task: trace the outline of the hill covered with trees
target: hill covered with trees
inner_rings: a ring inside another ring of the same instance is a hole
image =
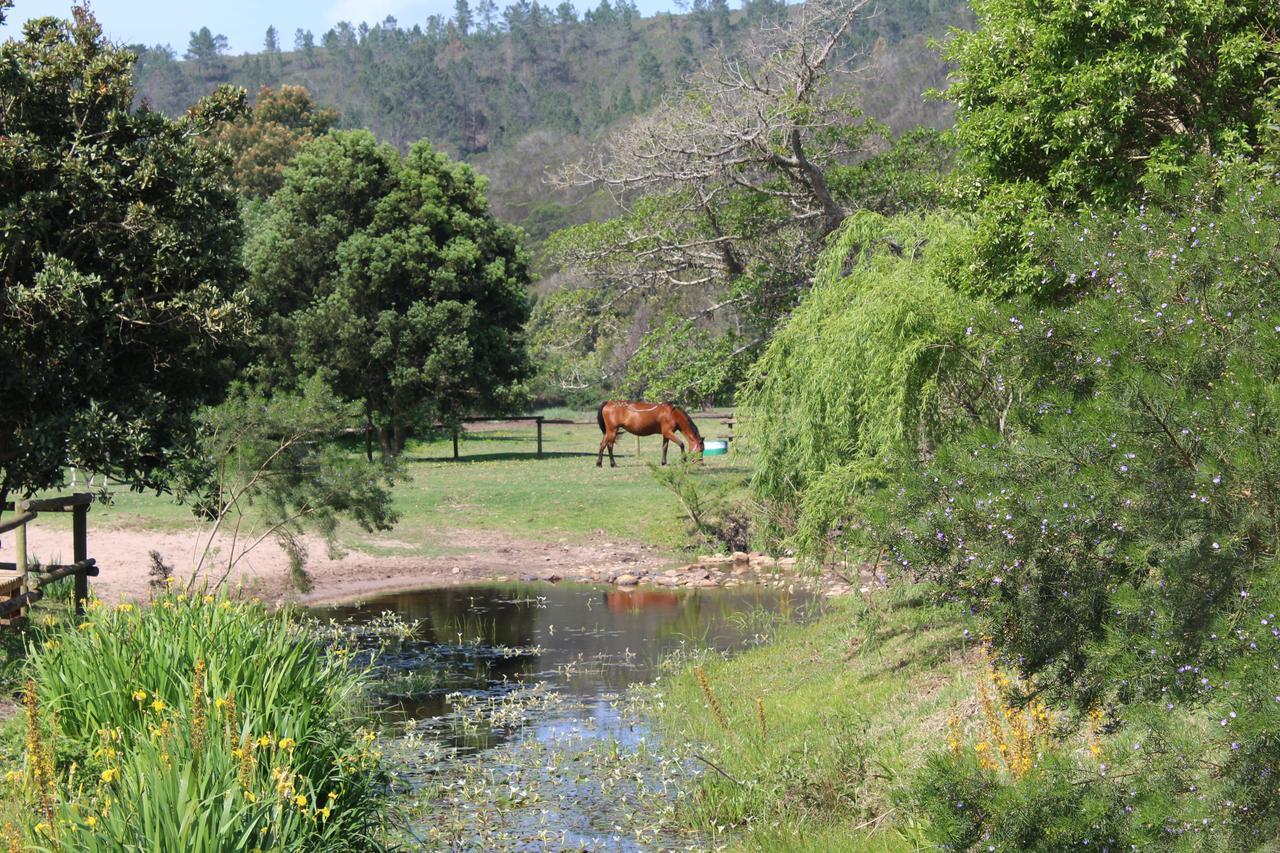
[[[263,86],[300,85],[309,90],[317,103],[340,112],[339,127],[364,128],[402,150],[421,138],[491,175],[494,209],[506,219],[520,222],[537,239],[566,224],[585,221],[610,212],[604,201],[583,204],[583,193],[549,192],[543,179],[548,169],[578,157],[601,132],[619,121],[648,111],[695,70],[714,48],[733,50],[749,32],[780,17],[786,7],[772,0],[751,0],[735,11],[723,0],[695,2],[688,13],[642,17],[633,3],[605,1],[582,13],[567,1],[554,8],[525,0],[501,10],[490,0],[474,5],[461,0],[452,19],[436,15],[412,25],[389,18],[373,24],[341,23],[323,34],[297,29],[290,38],[270,27],[261,52],[227,56],[226,39],[204,27],[194,32],[182,56],[170,46],[131,46],[140,55],[135,76],[139,97],[173,117],[221,84],[234,84],[255,93]],[[917,125],[949,126],[951,105],[922,98],[923,91],[944,85],[944,64],[926,42],[972,17],[965,4],[936,0],[902,0],[859,19],[845,47],[863,55],[867,69],[858,82],[863,109],[898,132]]]

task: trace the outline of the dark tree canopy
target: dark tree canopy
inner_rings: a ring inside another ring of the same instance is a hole
[[[484,180],[421,141],[403,158],[365,131],[333,132],[305,146],[286,173],[284,187],[269,200],[266,218],[247,249],[255,298],[268,319],[261,347],[260,377],[269,384],[286,386],[308,375],[321,374],[341,397],[362,402],[369,424],[381,428],[384,452],[399,453],[406,427],[433,422],[453,422],[469,413],[499,412],[521,402],[528,366],[522,326],[527,318],[528,263],[515,230],[496,221],[488,212]]]
[[[189,433],[191,410],[221,393],[226,379],[222,350],[243,323],[239,229],[235,196],[223,183],[214,157],[191,140],[237,107],[237,97],[224,91],[177,123],[145,108],[134,109],[133,54],[110,45],[87,9],[76,7],[72,21],[43,18],[26,23],[22,37],[0,44],[0,341],[0,493],[32,491],[61,483],[67,459],[120,478],[137,488],[166,488]]]

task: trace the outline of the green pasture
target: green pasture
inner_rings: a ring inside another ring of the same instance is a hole
[[[452,530],[498,531],[537,541],[632,541],[674,551],[690,546],[688,523],[675,497],[656,483],[649,467],[660,460],[661,437],[640,438],[640,454],[637,458],[635,436],[620,436],[615,449],[618,468],[594,467],[600,435],[593,413],[556,410],[545,415],[592,423],[544,424],[542,459],[536,457],[536,429],[533,421],[496,425],[475,424],[460,439],[460,460],[453,460],[451,436],[444,434],[409,439],[402,458],[405,478],[394,490],[394,504],[401,517],[396,529],[384,534],[370,534],[348,525],[341,533],[343,543],[376,553],[435,555],[449,552],[443,541]],[[95,504],[90,514],[90,536],[95,529],[180,530],[194,523],[190,511],[167,495],[141,494],[112,486],[108,502]],[[749,467],[732,455],[708,458],[697,474],[710,490],[727,491],[742,489]],[[708,438],[724,434],[724,428],[707,417],[698,426]],[[364,453],[363,437],[353,435],[345,444],[354,457]],[[45,516],[41,521],[69,525],[69,517]],[[670,460],[679,460],[679,450],[672,444]]]

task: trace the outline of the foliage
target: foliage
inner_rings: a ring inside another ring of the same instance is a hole
[[[234,56],[217,53],[215,35],[198,32],[202,55],[212,55],[214,62],[179,61],[167,46],[133,46],[139,52],[138,85],[142,96],[170,115],[180,116],[193,100],[224,81],[256,92],[261,85],[301,85],[346,116],[346,127],[365,126],[398,148],[425,137],[446,151],[468,159],[515,148],[526,135],[551,131],[560,142],[592,138],[613,123],[647,111],[694,69],[708,50],[720,45],[732,50],[766,19],[778,20],[772,0],[756,0],[743,12],[699,2],[685,14],[660,13],[645,17],[630,3],[600,3],[579,17],[570,6],[561,12],[539,2],[514,3],[483,18],[478,4],[471,4],[470,27],[464,31],[437,13],[413,23],[386,19],[337,23],[325,34],[298,29],[292,50]],[[960,19],[964,4],[911,0],[885,8],[857,25],[853,42],[865,52],[880,40],[892,46],[926,32],[940,35],[946,22]],[[881,87],[896,110],[911,107],[924,87],[942,79],[942,63],[935,57],[917,53],[914,58],[928,69],[928,79],[914,89],[888,78]],[[526,177],[536,185],[543,169],[558,161],[540,158]],[[925,105],[933,124],[944,120],[945,105]]]
[[[689,522],[693,533],[714,551],[729,552],[746,551],[751,545],[750,515],[732,496],[740,484],[729,482],[708,482],[697,474],[696,467],[700,461],[691,455],[683,455],[671,464],[663,467],[649,462],[650,470],[656,482],[675,496]]]
[[[268,316],[266,333],[260,340],[260,374],[269,381],[288,383],[312,374],[321,375],[339,397],[360,402],[367,425],[379,427],[385,454],[396,455],[402,448],[407,426],[457,422],[467,414],[507,411],[520,405],[528,366],[522,327],[527,317],[527,261],[516,231],[495,221],[486,208],[485,181],[421,141],[403,158],[365,132],[337,132],[306,144],[286,173],[284,188],[270,199],[262,226],[246,250],[259,311]]]
[[[1144,177],[1181,173],[1199,153],[1224,158],[1254,154],[1280,61],[1274,36],[1280,14],[1271,3],[1175,0],[1154,5],[1140,0],[1041,3],[1024,0],[980,0],[974,4],[979,26],[973,31],[954,30],[944,55],[958,66],[947,96],[958,105],[956,136],[973,159],[979,178],[993,183],[1031,181],[1068,205],[1089,200],[1122,207],[1132,205]]]
[[[358,728],[352,715],[365,675],[350,666],[347,648],[326,646],[288,615],[220,597],[165,593],[144,609],[126,604],[110,610],[95,601],[85,623],[49,634],[30,648],[25,760],[7,782],[6,802],[26,808],[29,819],[9,831],[19,833],[25,850],[112,850],[158,842],[197,850],[272,849],[309,850],[369,849],[379,847],[385,780],[372,734]]]
[[[853,200],[859,208],[887,216],[911,213],[920,213],[945,206],[948,197],[944,194],[945,180],[954,166],[955,152],[948,135],[927,127],[918,127],[903,133],[891,140],[887,149],[856,163],[832,170],[831,188],[838,197]]]
[[[1040,719],[1048,721],[1054,734],[1030,750],[1020,772],[1009,772],[998,758],[1009,753],[990,732],[1030,713],[1020,705],[1035,688],[993,667],[997,688],[990,692],[978,681],[982,716],[966,727],[958,714],[951,717],[947,749],[931,756],[905,799],[927,825],[931,842],[956,849],[990,845],[998,849],[1058,849],[1086,844],[1169,849],[1220,850],[1257,849],[1275,836],[1280,824],[1270,783],[1278,760],[1275,733],[1280,727],[1279,684],[1273,662],[1280,645],[1274,626],[1274,586],[1260,593],[1238,629],[1216,641],[1227,644],[1232,661],[1226,671],[1205,679],[1196,701],[1182,703],[1160,700],[1091,710],[1082,722],[1047,717],[1039,699],[1030,703]]]
[[[997,428],[985,427],[945,448],[876,510],[877,529],[891,537],[901,563],[937,578],[987,619],[997,647],[1029,672],[1043,674],[1042,688],[1087,707],[1109,698],[1193,698],[1200,688],[1183,667],[1219,668],[1226,660],[1204,647],[1248,606],[1252,589],[1272,574],[1277,512],[1272,495],[1276,450],[1270,428],[1276,397],[1277,317],[1270,295],[1280,240],[1274,221],[1280,194],[1268,179],[1257,183],[1246,176],[1186,192],[1182,209],[1167,212],[1150,206],[1127,218],[1090,217],[1052,237],[1059,263],[1081,290],[1066,307],[1023,311],[1015,306],[984,318],[988,336],[1004,339],[1000,380],[1009,390],[1009,412]]]
[[[344,424],[358,420],[359,406],[338,401],[319,378],[306,382],[297,394],[280,393],[266,399],[237,385],[224,403],[199,413],[202,457],[212,470],[198,470],[190,484],[191,495],[179,490],[179,498],[190,500],[196,512],[207,521],[202,550],[187,582],[190,589],[202,572],[218,586],[251,551],[270,537],[288,554],[295,583],[303,593],[311,587],[304,565],[308,554],[302,535],[313,530],[322,536],[333,559],[339,550],[336,538],[339,518],[350,518],[366,531],[389,530],[399,517],[391,507],[390,487],[395,483],[398,468],[388,460],[376,465],[364,464],[339,446]]]
[[[992,355],[981,350],[970,333],[974,317],[986,311],[983,302],[960,295],[948,283],[959,278],[957,259],[965,259],[968,237],[965,220],[944,214],[889,219],[860,213],[839,232],[821,262],[814,288],[775,336],[755,366],[739,397],[743,440],[756,455],[752,487],[766,509],[766,532],[774,537],[800,530],[799,544],[810,556],[822,556],[827,534],[848,520],[849,490],[885,481],[895,453],[933,448],[972,420],[983,399],[992,393],[984,377]]]
[[[832,172],[855,159],[884,130],[857,107],[856,99],[837,83],[851,61],[852,27],[863,11],[863,0],[809,2],[781,23],[764,23],[733,52],[714,50],[690,76],[684,90],[642,118],[611,134],[593,155],[565,168],[557,178],[562,186],[600,187],[614,198],[624,213],[608,223],[583,225],[557,236],[550,245],[556,262],[589,275],[610,298],[658,306],[658,322],[650,323],[640,350],[664,346],[671,351],[709,342],[716,351],[698,354],[702,364],[713,365],[725,355],[741,361],[767,337],[807,284],[812,263],[825,239],[848,216],[849,200],[832,193]],[[659,357],[644,365],[643,381],[688,395],[708,391]],[[679,316],[685,322],[675,337],[667,315]],[[731,336],[718,334],[715,325],[734,327]],[[731,376],[743,366],[725,364]]]
[[[669,401],[696,406],[706,406],[730,399],[743,369],[738,337],[728,330],[717,333],[699,327],[683,318],[673,317],[655,325],[628,362],[624,393],[629,397]]]
[[[68,458],[138,488],[169,488],[172,468],[189,447],[191,411],[217,396],[227,378],[226,347],[243,334],[245,318],[239,259],[240,232],[234,194],[222,183],[216,158],[191,141],[217,120],[235,114],[240,106],[234,93],[221,92],[176,123],[145,107],[134,109],[133,55],[110,45],[86,8],[76,7],[73,22],[43,18],[26,23],[23,38],[0,44],[0,170],[7,176],[0,189],[0,333],[6,352],[0,377],[0,497],[12,490],[26,493],[61,483]]]
[[[306,142],[325,133],[338,121],[337,111],[318,107],[305,89],[297,86],[284,85],[277,89],[265,86],[259,90],[254,107],[244,115],[217,125],[201,141],[208,146],[225,148],[230,156],[230,180],[243,196],[261,199],[269,197],[283,185],[284,168]]]

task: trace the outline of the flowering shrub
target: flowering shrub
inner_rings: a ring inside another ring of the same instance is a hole
[[[1248,620],[1273,573],[1280,512],[1275,485],[1280,474],[1280,439],[1273,428],[1280,414],[1280,306],[1272,297],[1280,256],[1280,189],[1237,180],[1215,210],[1202,197],[1179,213],[1145,208],[1129,219],[1085,219],[1072,234],[1056,236],[1058,260],[1082,289],[1066,306],[1006,310],[985,320],[985,335],[1002,337],[1009,410],[1001,429],[982,428],[946,445],[914,475],[872,497],[899,566],[929,576],[987,618],[996,647],[1056,695],[1087,709],[1107,700],[1169,697],[1196,701],[1205,694],[1204,676],[1225,666],[1236,650],[1210,641]]]
[[[26,692],[27,736],[25,758],[4,778],[6,803],[24,803],[30,819],[4,829],[26,848],[41,850],[149,849],[162,842],[166,849],[356,849],[378,847],[385,779],[373,733],[359,728],[352,717],[352,703],[362,689],[363,674],[349,665],[343,647],[326,647],[287,615],[267,613],[261,605],[207,595],[166,594],[145,609],[126,604],[110,609],[95,601],[84,623],[52,633],[31,648]]]
[[[1046,237],[1046,247],[1074,291],[1061,305],[1009,305],[975,320],[976,332],[1003,354],[1000,380],[1007,390],[1007,411],[913,465],[903,460],[893,483],[854,498],[901,571],[934,581],[941,592],[983,617],[1001,659],[1037,684],[1009,702],[1047,701],[1075,707],[1086,734],[1083,746],[1046,761],[1037,779],[997,777],[981,755],[938,756],[925,776],[923,801],[946,844],[972,837],[1016,847],[1084,843],[1162,844],[1189,833],[1232,847],[1252,846],[1280,831],[1274,779],[1280,767],[1280,626],[1280,568],[1275,560],[1280,533],[1280,373],[1280,306],[1275,297],[1280,260],[1280,191],[1269,178],[1229,170],[1176,196],[1172,208],[1145,206],[1125,217],[1089,216]],[[1079,811],[1082,835],[1020,835],[1027,813],[1044,830]]]

